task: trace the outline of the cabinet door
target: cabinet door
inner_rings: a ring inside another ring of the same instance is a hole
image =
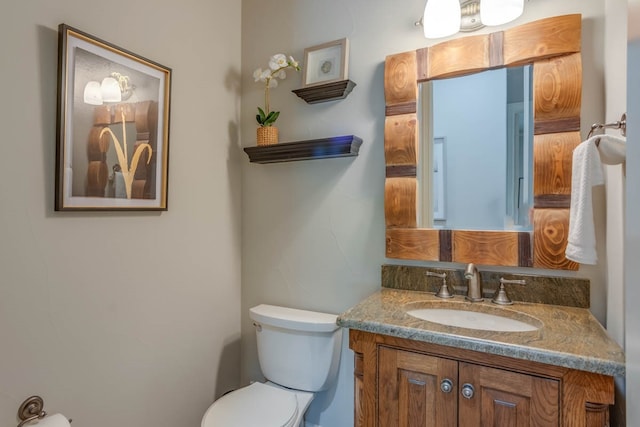
[[[378,427],[455,427],[457,423],[457,362],[451,360],[385,347],[378,347]]]
[[[459,367],[459,427],[558,427],[560,416],[559,406],[560,402],[558,381],[497,369],[460,362]]]

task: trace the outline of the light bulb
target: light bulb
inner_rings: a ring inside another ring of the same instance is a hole
[[[102,98],[104,102],[121,102],[122,93],[119,84],[117,80],[112,77],[107,77],[103,79],[101,86]]]
[[[459,0],[427,0],[424,11],[423,22],[424,34],[426,38],[439,38],[449,36],[457,33],[460,29],[461,13],[461,9]]]
[[[102,105],[103,102],[100,83],[96,81],[91,81],[86,84],[84,91],[84,103],[92,105]]]

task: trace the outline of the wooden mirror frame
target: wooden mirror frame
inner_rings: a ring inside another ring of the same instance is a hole
[[[386,57],[384,82],[386,110],[384,142],[386,169],[385,192],[386,254],[389,258],[466,263],[471,262],[482,265],[514,266],[550,269],[577,270],[578,264],[566,259],[564,254],[567,243],[571,189],[571,169],[573,149],[581,142],[580,119],[582,80],[581,45],[581,14],[573,14],[544,19],[494,33],[453,39],[433,46]],[[533,156],[534,202],[532,213],[533,231],[491,231],[418,228],[418,176],[419,146],[417,108],[419,83],[435,79],[460,76],[490,69],[524,65],[533,64],[534,152]]]

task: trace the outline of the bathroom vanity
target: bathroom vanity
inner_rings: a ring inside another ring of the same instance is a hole
[[[620,347],[610,338],[588,309],[520,302],[508,307],[498,306],[489,302],[469,303],[461,295],[448,300],[438,299],[431,293],[383,288],[340,316],[337,324],[350,329],[350,348],[355,352],[355,426],[465,426],[545,426],[600,427],[609,426],[609,407],[614,401],[614,376],[624,375],[624,355]],[[407,313],[420,308],[445,308],[466,313],[468,324],[463,327],[423,320]],[[512,320],[533,326],[519,331],[502,331],[475,329],[473,312],[505,318],[505,324]]]

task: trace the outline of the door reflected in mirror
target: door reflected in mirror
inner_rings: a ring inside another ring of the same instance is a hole
[[[422,131],[423,147],[422,165],[430,165],[422,170],[422,222],[424,227],[460,230],[530,230],[532,222],[528,215],[533,203],[533,166],[532,66],[496,69],[450,79],[435,80],[422,84],[421,93],[422,123],[427,124]]]

